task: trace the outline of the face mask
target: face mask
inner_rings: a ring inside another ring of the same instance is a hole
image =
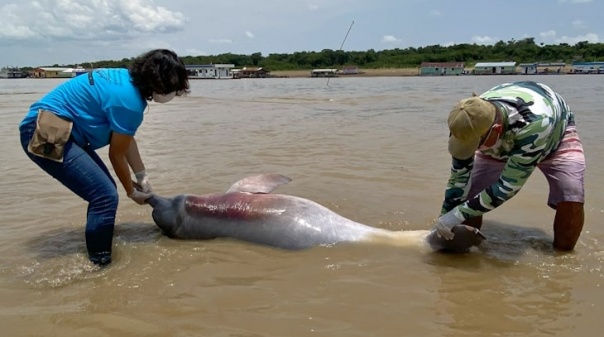
[[[160,94],[153,92],[152,96],[153,100],[154,101],[158,103],[166,103],[170,101],[175,97],[176,93],[174,90],[173,92],[163,95],[164,94]]]

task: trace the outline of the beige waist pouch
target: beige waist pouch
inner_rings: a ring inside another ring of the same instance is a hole
[[[40,109],[38,114],[35,132],[28,146],[28,151],[34,155],[58,162],[63,162],[65,144],[66,144],[70,137],[73,125],[73,122],[62,118],[49,111]]]

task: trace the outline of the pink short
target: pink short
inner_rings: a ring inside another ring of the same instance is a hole
[[[573,126],[566,129],[564,137],[557,151],[538,164],[538,168],[543,172],[549,184],[550,189],[548,200],[548,205],[555,209],[557,204],[564,201],[584,203],[584,184],[585,160],[583,148],[575,127]],[[471,177],[472,181],[472,185],[468,195],[472,197],[498,180],[506,162],[494,159],[477,152]]]

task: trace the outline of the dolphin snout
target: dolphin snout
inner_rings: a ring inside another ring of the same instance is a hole
[[[178,213],[180,197],[172,198],[166,198],[154,194],[147,202],[153,208],[152,217],[155,223],[166,235],[171,236],[176,230],[180,224],[181,218]]]

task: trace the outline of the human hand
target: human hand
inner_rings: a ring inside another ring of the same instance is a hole
[[[145,170],[135,173],[136,180],[138,184],[141,188],[143,192],[148,193],[152,192],[152,188],[148,178],[148,176]]]
[[[142,205],[146,204],[148,199],[152,197],[154,195],[151,193],[146,193],[135,189],[133,193],[127,196],[138,204]]]
[[[434,226],[434,230],[436,231],[437,235],[446,239],[447,240],[452,240],[456,235],[450,230],[455,226],[461,224],[463,220],[458,218],[455,212],[455,208],[453,210],[438,218]]]

